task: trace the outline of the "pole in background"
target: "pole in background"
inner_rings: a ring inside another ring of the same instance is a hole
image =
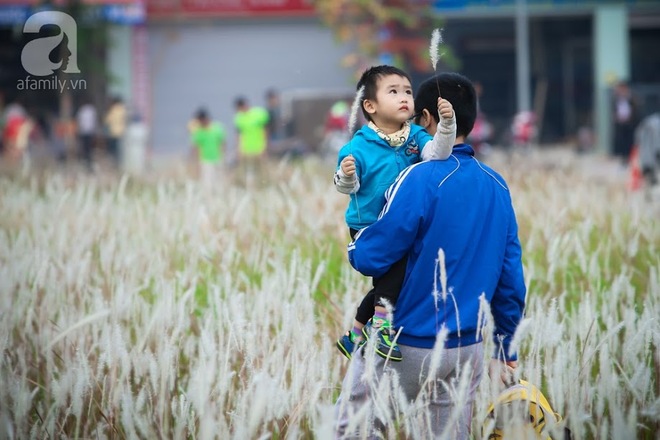
[[[517,76],[516,80],[517,90],[517,111],[520,112],[531,110],[530,52],[529,49],[529,20],[526,0],[516,0],[516,68]]]

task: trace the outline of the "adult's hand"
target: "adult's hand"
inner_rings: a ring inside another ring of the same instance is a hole
[[[518,365],[517,361],[510,361],[504,362],[497,359],[491,359],[489,365],[488,372],[490,379],[497,382],[502,388],[506,388],[515,382],[514,372]]]

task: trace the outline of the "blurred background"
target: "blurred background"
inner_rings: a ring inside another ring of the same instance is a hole
[[[326,154],[331,158],[344,137],[339,134],[360,73],[369,65],[389,63],[409,71],[415,86],[434,72],[429,56],[429,39],[434,28],[441,28],[443,40],[438,71],[459,71],[473,80],[479,89],[480,119],[471,142],[486,148],[510,148],[518,144],[567,145],[581,152],[595,151],[625,159],[631,150],[617,145],[617,139],[628,142],[619,125],[626,125],[630,133],[642,118],[660,109],[660,1],[654,0],[407,0],[78,0],[0,0],[0,104],[3,154],[10,157],[32,147],[62,161],[80,150],[82,141],[96,152],[112,152],[114,131],[126,142],[141,142],[151,156],[187,154],[190,149],[190,125],[201,108],[227,129],[227,150],[235,148],[235,99],[243,96],[251,106],[270,107],[275,136],[269,146],[270,154]],[[127,127],[113,128],[112,117],[125,119]],[[629,104],[618,107],[616,97],[624,97]],[[124,109],[108,116],[118,102]]]

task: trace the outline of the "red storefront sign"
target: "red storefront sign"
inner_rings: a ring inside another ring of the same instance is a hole
[[[41,0],[0,0],[0,6],[12,6],[19,5],[26,6],[61,7],[73,4],[73,0],[51,0],[46,4]],[[129,4],[140,3],[140,0],[82,0],[81,3],[89,5],[112,5]]]
[[[312,0],[147,0],[147,12],[149,17],[207,16],[224,17],[255,16],[311,16],[316,12]]]

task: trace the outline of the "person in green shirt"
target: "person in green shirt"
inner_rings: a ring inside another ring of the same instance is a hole
[[[197,113],[196,118],[198,123],[191,131],[192,144],[198,151],[200,167],[200,179],[206,185],[211,185],[214,181],[218,166],[223,162],[223,152],[225,144],[226,136],[224,128],[219,122],[211,121],[207,111],[201,108]]]
[[[235,100],[236,115],[235,113],[234,123],[238,133],[239,146],[238,150],[241,157],[252,158],[261,156],[265,153],[267,144],[267,128],[269,120],[269,115],[266,109],[259,107],[251,107],[246,98],[240,97]]]
[[[264,108],[255,106],[251,107],[245,97],[238,97],[235,101],[235,105],[236,113],[234,119],[234,125],[237,131],[238,145],[239,165],[249,187],[254,180],[255,175],[260,174],[263,160],[267,149],[268,137],[268,128],[269,116],[268,111]]]

